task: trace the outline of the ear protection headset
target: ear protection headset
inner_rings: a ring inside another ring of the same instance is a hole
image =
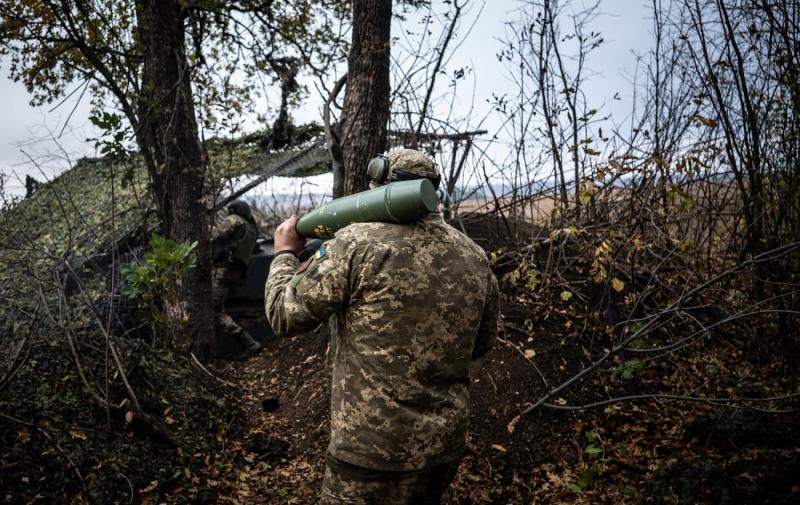
[[[372,183],[381,185],[386,183],[386,180],[389,173],[389,160],[387,156],[379,155],[370,160],[367,169],[367,173],[368,177]]]
[[[395,170],[391,172],[391,177],[389,177],[389,160],[387,156],[382,155],[378,155],[369,162],[367,169],[368,177],[373,184],[382,185],[393,182],[426,178],[432,182],[435,189],[438,189],[440,182],[440,176],[428,177],[401,170]]]

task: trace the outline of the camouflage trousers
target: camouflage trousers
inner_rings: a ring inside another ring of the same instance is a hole
[[[213,271],[213,302],[215,314],[216,331],[219,336],[225,336],[236,339],[242,347],[246,348],[254,343],[253,338],[229,315],[224,312],[225,300],[233,287],[244,282],[245,276],[245,270],[239,265],[232,263],[226,263],[222,264],[215,264]]]
[[[333,463],[328,455],[328,464],[326,468],[319,505],[355,504],[360,505],[439,505],[442,497],[457,472],[461,459],[430,468],[416,471],[396,472],[371,470],[353,466],[343,462]]]

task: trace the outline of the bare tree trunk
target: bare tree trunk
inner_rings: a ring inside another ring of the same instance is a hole
[[[137,4],[138,33],[144,54],[143,83],[139,106],[142,150],[155,160],[160,169],[153,176],[154,192],[160,208],[167,237],[177,241],[197,241],[197,265],[182,278],[180,289],[182,303],[170,311],[179,318],[173,328],[179,348],[188,349],[191,344],[201,355],[210,356],[215,341],[213,311],[211,301],[211,262],[209,232],[209,214],[203,198],[204,165],[192,97],[189,66],[185,55],[183,13],[178,0],[139,0]]]
[[[389,74],[390,52],[390,34],[392,7],[391,0],[353,0],[353,21],[352,44],[348,60],[348,74],[342,118],[342,135],[341,139],[344,170],[344,194],[350,194],[367,189],[366,167],[370,158],[386,150],[387,126],[390,109],[390,79]]]

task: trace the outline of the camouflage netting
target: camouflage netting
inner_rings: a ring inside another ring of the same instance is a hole
[[[193,475],[207,466],[206,451],[216,454],[215,445],[238,429],[220,393],[221,383],[202,372],[190,357],[175,355],[151,330],[131,322],[130,313],[117,288],[125,281],[113,265],[139,258],[157,224],[157,212],[147,189],[149,180],[141,163],[114,164],[102,159],[84,159],[52,181],[42,184],[30,197],[0,211],[0,327],[0,441],[0,483],[6,503],[32,503],[45,496],[51,502],[129,503],[136,491],[152,486],[185,486],[189,497],[203,498],[203,486],[193,482]],[[265,153],[257,141],[264,134],[255,134],[236,141],[209,140],[210,191],[220,194],[239,176],[276,167],[295,152]],[[317,173],[327,168],[326,159],[313,150],[317,127],[307,127],[303,148],[312,154],[302,173]]]
[[[157,211],[148,190],[148,177],[142,164],[136,159],[126,164],[113,164],[104,160],[86,158],[53,180],[40,186],[33,196],[0,213],[0,259],[5,265],[0,274],[0,291],[7,302],[0,309],[0,325],[12,321],[22,311],[29,312],[39,302],[36,283],[24,282],[32,277],[39,279],[58,276],[72,294],[88,281],[84,288],[93,289],[93,295],[99,295],[112,263],[112,251],[124,261],[138,258],[151,233],[157,229]],[[210,174],[209,191],[221,196],[231,190],[241,176],[275,172],[287,176],[313,175],[328,170],[327,152],[319,145],[319,127],[314,124],[298,128],[298,147],[280,152],[265,152],[259,143],[266,133],[260,132],[234,140],[213,139],[207,142]],[[288,160],[297,158],[298,153],[303,153],[302,160],[287,164]]]

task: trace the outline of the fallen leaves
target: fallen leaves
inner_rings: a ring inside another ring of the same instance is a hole
[[[149,485],[144,488],[140,489],[139,492],[141,494],[147,494],[151,492],[157,488],[159,484],[158,480],[154,480],[149,483]]]
[[[517,415],[508,423],[507,428],[508,433],[514,433],[516,426],[520,420],[522,416],[518,415]]]
[[[71,430],[70,429],[69,434],[72,439],[87,440],[88,438],[86,434],[78,430]]]

